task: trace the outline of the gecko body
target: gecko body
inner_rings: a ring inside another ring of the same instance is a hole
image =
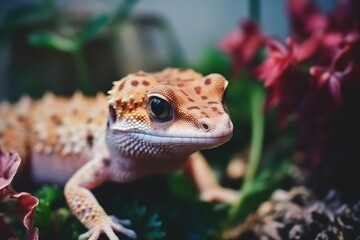
[[[154,73],[139,72],[131,74],[114,83],[107,96],[99,94],[94,98],[85,97],[79,93],[68,99],[48,94],[36,102],[26,97],[14,106],[4,103],[0,105],[0,144],[3,148],[18,151],[23,159],[30,159],[32,175],[37,181],[65,183],[65,195],[72,212],[90,230],[79,237],[82,239],[97,239],[102,232],[112,240],[119,239],[113,231],[118,231],[132,238],[136,238],[135,232],[123,226],[128,222],[107,215],[90,190],[108,181],[127,182],[151,174],[169,172],[184,166],[191,171],[200,192],[205,199],[219,199],[229,203],[235,201],[237,194],[229,190],[221,188],[217,183],[205,161],[198,151],[219,146],[229,140],[232,134],[233,125],[223,104],[224,93],[228,83],[220,74],[202,75],[189,69],[168,69]]]

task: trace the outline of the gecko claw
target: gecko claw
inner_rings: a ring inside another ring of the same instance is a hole
[[[104,233],[109,239],[110,240],[119,240],[114,231],[114,230],[121,233],[125,235],[131,239],[136,239],[137,237],[136,233],[132,230],[124,227],[123,225],[128,225],[131,223],[130,220],[118,219],[116,217],[112,216],[107,216],[102,222],[91,229],[87,232],[83,234],[80,235],[78,239],[81,240],[96,240],[99,238],[100,234]]]

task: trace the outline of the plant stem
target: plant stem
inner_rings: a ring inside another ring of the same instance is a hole
[[[253,127],[252,130],[252,135],[250,152],[248,169],[245,176],[245,181],[251,183],[255,176],[260,160],[262,148],[263,139],[264,131],[264,116],[263,109],[264,93],[262,88],[258,87],[253,87],[251,98],[251,114]]]
[[[91,80],[90,74],[83,56],[81,50],[80,49],[73,52],[72,51],[73,58],[74,56],[75,65],[77,72],[79,80],[80,80],[81,88],[83,91],[85,95],[94,95],[95,93],[94,85],[93,84]]]
[[[134,6],[138,1],[139,0],[124,0],[119,6],[114,16],[113,17],[112,22],[116,24],[122,23],[128,16]]]
[[[239,200],[236,204],[232,206],[229,212],[229,224],[233,224],[232,223],[239,218],[239,212],[243,206],[242,205],[243,201],[246,197],[253,183],[260,161],[263,141],[264,131],[264,121],[263,104],[265,95],[263,89],[256,85],[254,85],[251,89],[250,101],[251,105],[252,132],[251,142],[249,156],[249,160],[247,170],[245,177],[243,186],[239,194]]]

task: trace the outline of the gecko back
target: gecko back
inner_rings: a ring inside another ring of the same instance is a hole
[[[19,102],[12,105],[6,102],[0,103],[0,147],[8,151],[15,151],[20,154],[22,161],[20,169],[21,174],[30,167],[31,175],[35,181],[46,182],[65,183],[73,173],[91,158],[93,152],[104,144],[104,136],[106,125],[106,98],[104,94],[99,94],[94,98],[90,97],[86,97],[80,93],[76,93],[71,98],[59,97],[49,93],[39,100],[32,100],[28,97],[23,97]]]

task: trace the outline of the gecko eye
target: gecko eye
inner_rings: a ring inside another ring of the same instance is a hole
[[[170,104],[170,103],[163,99],[158,97],[150,97],[149,100],[149,104],[151,117],[156,120],[162,122],[168,121],[172,119],[173,113],[172,107]]]

